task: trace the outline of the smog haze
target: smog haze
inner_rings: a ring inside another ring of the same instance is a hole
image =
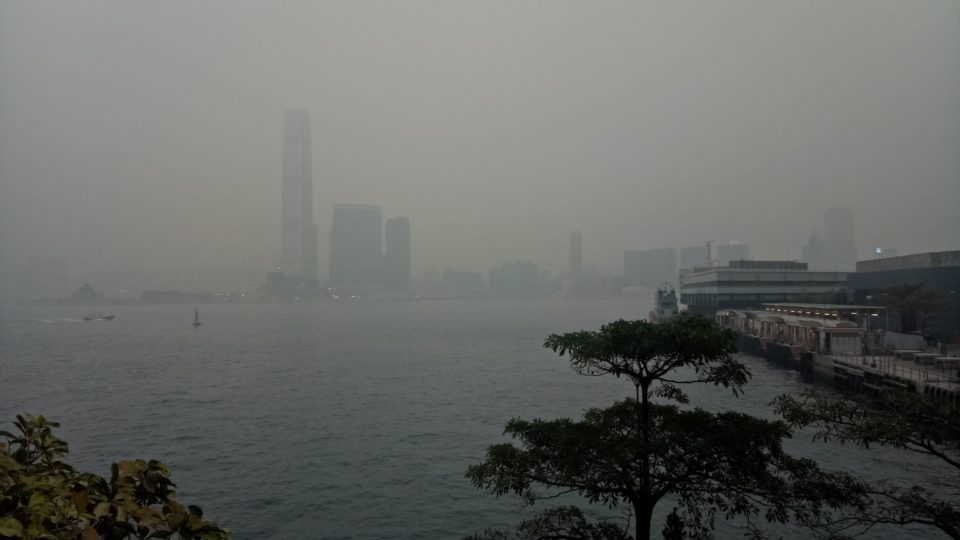
[[[875,245],[896,247],[901,254],[957,248],[960,226],[960,13],[954,1],[868,1],[838,2],[608,3],[580,2],[3,2],[0,6],[0,268],[8,285],[18,264],[40,256],[67,259],[75,283],[99,279],[97,286],[174,287],[183,268],[252,266],[258,273],[276,265],[280,249],[280,185],[284,110],[307,109],[312,121],[313,195],[321,280],[328,274],[330,229],[334,203],[376,203],[388,217],[410,217],[413,270],[460,268],[484,272],[504,260],[530,260],[555,273],[566,269],[569,232],[582,230],[584,262],[615,273],[623,268],[623,251],[743,241],[757,259],[796,259],[812,231],[823,229],[824,209],[849,206],[855,215],[858,256],[866,259]]]

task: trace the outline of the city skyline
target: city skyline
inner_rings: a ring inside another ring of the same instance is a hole
[[[186,269],[240,266],[242,261],[279,262],[277,180],[284,156],[276,135],[287,108],[311,111],[315,225],[330,224],[334,201],[376,201],[386,214],[412,217],[414,275],[428,268],[488,269],[505,260],[528,259],[555,273],[568,269],[568,231],[583,231],[583,260],[607,271],[620,271],[623,250],[741,241],[762,258],[796,259],[812,230],[822,228],[825,208],[850,207],[857,221],[856,250],[865,259],[875,246],[895,246],[902,254],[956,249],[960,220],[951,202],[960,199],[960,161],[957,157],[960,89],[956,9],[932,3],[916,6],[882,0],[844,4],[826,13],[812,4],[766,6],[760,10],[704,5],[696,18],[683,5],[621,5],[585,11],[574,3],[556,2],[548,11],[526,4],[505,13],[494,5],[429,7],[417,2],[381,18],[357,5],[261,6],[113,6],[103,9],[29,2],[0,4],[0,50],[6,51],[0,113],[0,293],[9,297],[16,268],[35,259],[63,258],[78,281],[101,275],[125,287],[175,284]],[[318,232],[318,277],[329,269],[329,235]],[[255,27],[268,39],[252,39],[242,30]],[[156,20],[167,21],[170,32],[157,32]]]

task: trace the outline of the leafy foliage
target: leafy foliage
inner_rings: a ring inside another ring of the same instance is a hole
[[[867,448],[877,445],[901,449],[926,456],[960,472],[960,412],[955,405],[918,394],[903,392],[884,392],[874,398],[830,397],[811,390],[796,396],[782,395],[774,403],[778,412],[792,425],[816,428],[815,440],[851,443]],[[900,486],[884,481],[865,487],[862,492],[869,497],[869,502],[812,524],[827,527],[841,526],[848,530],[856,528],[867,529],[876,523],[917,524],[933,527],[955,539],[960,539],[960,507],[955,494],[936,494],[921,486]]]
[[[483,534],[468,536],[463,540],[535,540],[558,539],[601,540],[627,540],[631,538],[621,528],[609,522],[589,523],[578,508],[570,506],[563,506],[549,509],[539,514],[535,518],[521,522],[514,531],[487,530]]]
[[[194,505],[185,506],[174,499],[174,484],[166,467],[157,461],[123,461],[113,464],[110,481],[94,474],[79,472],[62,460],[68,454],[68,445],[53,434],[53,428],[59,427],[58,423],[49,421],[42,416],[18,415],[14,423],[16,433],[0,430],[0,471],[0,539],[47,539],[116,540],[153,538],[215,540],[230,538],[230,532],[203,518],[202,510]]]
[[[942,309],[947,299],[941,292],[928,288],[923,283],[918,284],[904,284],[881,290],[872,299],[873,303],[884,306],[900,314],[903,332],[923,331],[925,317]]]
[[[603,325],[598,332],[584,331],[548,336],[544,346],[562,355],[569,355],[572,367],[579,373],[585,375],[611,374],[617,377],[628,377],[635,386],[648,389],[658,381],[662,387],[661,396],[684,404],[688,399],[677,384],[706,383],[727,387],[738,393],[749,379],[750,373],[743,364],[731,356],[736,350],[736,334],[731,330],[721,328],[712,321],[703,317],[684,313],[658,324],[641,321],[617,321]]]
[[[663,532],[663,536],[664,540],[684,540],[684,530],[683,523],[675,507],[667,517]]]
[[[467,476],[476,487],[498,495],[520,495],[529,503],[567,493],[576,493],[590,502],[613,507],[624,506],[633,512],[637,539],[650,539],[650,517],[657,503],[670,493],[678,497],[686,533],[691,538],[709,538],[716,518],[761,516],[767,521],[784,522],[791,518],[807,519],[844,502],[851,491],[833,489],[849,479],[824,473],[811,461],[792,458],[783,451],[782,441],[792,435],[787,423],[763,420],[735,412],[716,413],[651,402],[651,395],[684,404],[689,400],[681,385],[696,383],[723,386],[738,394],[751,375],[744,365],[731,356],[735,349],[735,335],[704,318],[683,313],[659,325],[640,321],[619,321],[602,326],[599,332],[578,332],[548,337],[545,346],[570,357],[574,370],[585,375],[611,374],[628,378],[634,385],[636,398],[619,401],[608,407],[587,410],[582,420],[510,420],[504,432],[518,442],[491,445],[483,462],[468,468]]]

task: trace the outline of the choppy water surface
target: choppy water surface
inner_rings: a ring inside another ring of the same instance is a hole
[[[8,306],[0,315],[0,422],[6,425],[19,412],[41,413],[62,423],[61,435],[71,444],[71,461],[81,468],[107,475],[110,461],[133,457],[156,458],[170,465],[182,499],[203,507],[209,516],[235,531],[236,538],[454,538],[528,517],[514,499],[498,499],[473,489],[463,475],[466,467],[481,460],[486,445],[502,440],[502,425],[513,416],[550,418],[577,415],[586,407],[605,405],[633,389],[623,380],[581,377],[541,344],[549,333],[595,328],[615,318],[641,318],[651,307],[644,301],[482,301],[236,305],[201,305],[202,328],[192,328],[193,306],[131,306],[111,308],[117,320],[82,322],[82,307],[48,306]],[[794,452],[869,475],[954,482],[910,455],[813,444],[803,436],[790,443]],[[803,384],[795,373],[768,367],[762,360],[748,359],[755,377],[740,400],[711,389],[694,389],[694,403],[712,408],[733,407],[759,415],[770,415],[767,405],[776,394],[798,390]],[[872,537],[927,538],[930,532],[913,534],[899,529]]]

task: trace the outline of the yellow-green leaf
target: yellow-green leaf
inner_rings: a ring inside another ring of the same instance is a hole
[[[29,499],[28,506],[31,510],[47,503],[47,498],[41,493],[36,491],[31,494]]]
[[[101,502],[96,505],[94,509],[93,513],[95,517],[99,518],[108,513],[110,509],[110,502]]]
[[[0,535],[15,538],[21,538],[24,532],[23,525],[15,518],[11,516],[7,516],[5,517],[0,517]]]

